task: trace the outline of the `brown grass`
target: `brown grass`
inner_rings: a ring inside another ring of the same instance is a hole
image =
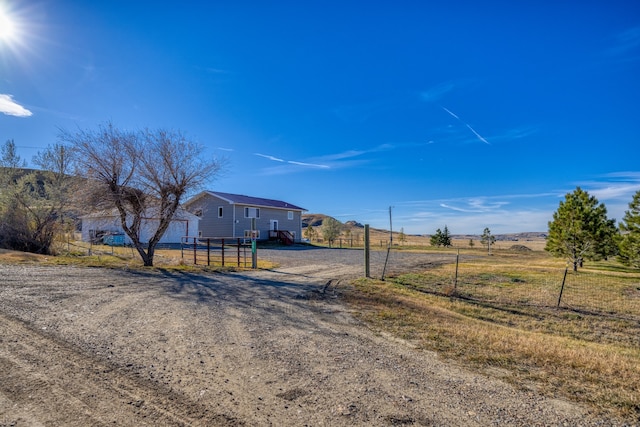
[[[483,294],[485,299],[474,301],[447,296],[461,291],[454,289],[451,279],[451,266],[443,266],[417,274],[402,275],[383,281],[360,279],[345,294],[358,316],[379,328],[411,342],[421,348],[436,351],[445,358],[455,360],[492,375],[497,375],[519,387],[536,390],[549,396],[558,396],[590,405],[598,412],[620,415],[637,421],[640,417],[640,304],[636,304],[621,316],[584,312],[526,303],[532,288],[543,294],[549,291],[543,287],[550,272],[562,271],[564,263],[539,252],[530,254],[523,259],[523,255],[505,254],[479,258],[459,267]],[[580,274],[600,274],[607,277],[607,285],[600,292],[613,293],[640,286],[640,273],[631,271],[611,273],[602,262],[597,269]],[[633,297],[640,301],[640,287]],[[508,298],[501,298],[505,291],[510,294]],[[558,297],[554,290],[553,300]]]
[[[0,249],[0,263],[21,264],[66,265],[73,265],[89,267],[124,268],[130,269],[135,268],[144,268],[143,263],[137,253],[129,247],[117,247],[98,245],[93,245],[90,253],[88,244],[84,244],[80,242],[75,242],[68,252],[66,244],[64,250],[59,250],[60,255],[48,256],[8,250]],[[193,265],[191,257],[186,255],[184,261],[180,250],[172,250],[160,249],[155,252],[154,267],[168,269],[195,271],[239,271],[244,269],[244,265],[239,267],[233,265],[234,258],[228,261],[229,265],[222,266],[213,262],[211,266],[201,265]],[[258,269],[265,269],[275,268],[274,264],[267,261],[258,259]]]

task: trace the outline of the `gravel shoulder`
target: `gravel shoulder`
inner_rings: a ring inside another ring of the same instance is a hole
[[[394,425],[449,426],[616,425],[613,421],[593,418],[583,406],[515,389],[503,382],[479,374],[371,330],[353,318],[330,287],[327,293],[320,292],[329,280],[332,284],[361,275],[361,251],[321,250],[261,251],[261,256],[281,264],[276,270],[221,274],[199,274],[162,271],[134,271],[29,265],[0,265],[0,426],[43,425],[128,425],[287,426]],[[423,255],[406,264],[437,263],[439,259],[428,259]]]

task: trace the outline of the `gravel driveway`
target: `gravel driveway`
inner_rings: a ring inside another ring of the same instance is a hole
[[[317,292],[327,280],[359,276],[360,251],[315,249],[311,250],[261,250],[260,256],[282,263],[278,270],[222,274],[200,274],[160,271],[129,271],[89,268],[0,265],[0,426],[42,425],[91,426],[107,425],[298,426],[391,426],[396,425],[451,426],[617,425],[614,421],[594,418],[581,406],[561,400],[545,398],[532,391],[517,390],[503,382],[468,371],[429,352],[418,350],[400,341],[371,330],[353,318],[340,300]],[[417,262],[432,262],[422,256]]]
[[[277,249],[259,249],[258,254],[261,259],[265,259],[280,264],[278,270],[283,271],[303,271],[307,267],[312,270],[318,278],[339,279],[351,279],[364,276],[364,251],[360,249],[347,249],[298,246],[291,246]],[[385,272],[385,277],[396,273],[417,270],[423,270],[432,266],[444,263],[455,263],[455,254],[432,254],[390,251]],[[371,250],[370,255],[370,277],[381,278],[387,257],[387,252],[383,250]]]

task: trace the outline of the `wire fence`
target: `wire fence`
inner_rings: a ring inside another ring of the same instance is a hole
[[[179,263],[206,266],[227,266],[252,267],[252,257],[251,246],[242,239],[234,238],[203,238],[191,237],[182,239],[181,243],[160,243],[156,245],[154,256],[166,263]],[[98,244],[69,239],[65,241],[57,241],[56,252],[74,256],[112,256],[125,260],[138,261],[141,257],[132,245],[123,244]]]
[[[89,256],[99,257],[109,256],[116,257],[125,260],[136,262],[140,260],[140,256],[132,245],[107,245],[68,239],[69,240],[56,242],[55,253],[81,257]],[[179,244],[167,244],[159,243],[155,249],[155,257],[160,260],[167,263],[174,263],[179,262],[181,256]]]
[[[462,263],[443,265],[436,269],[418,274],[407,274],[396,277],[396,281],[421,291],[499,306],[526,306],[556,308],[604,316],[612,316],[640,321],[640,274],[620,274],[613,272],[581,271],[575,272],[568,269],[550,268],[538,268],[529,266],[506,268]]]

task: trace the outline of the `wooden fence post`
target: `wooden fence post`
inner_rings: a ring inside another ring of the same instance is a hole
[[[364,233],[364,247],[365,277],[370,279],[370,237],[369,224],[365,224]]]

